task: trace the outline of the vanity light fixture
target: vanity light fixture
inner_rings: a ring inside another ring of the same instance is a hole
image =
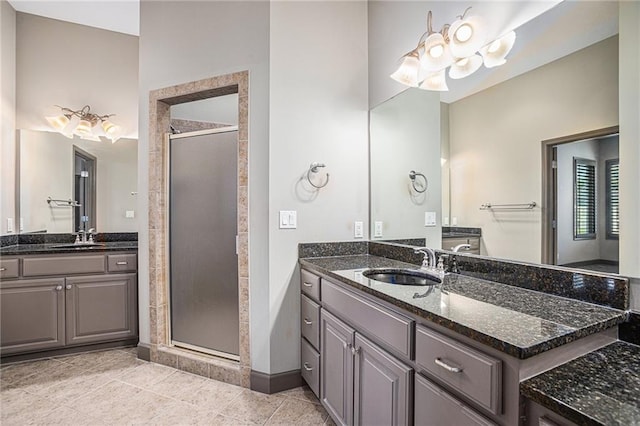
[[[85,105],[82,109],[74,110],[56,105],[61,110],[61,114],[57,116],[51,116],[45,117],[50,124],[54,129],[68,138],[72,138],[76,135],[85,140],[100,141],[100,136],[108,138],[114,144],[120,137],[120,127],[114,124],[109,118],[115,114],[100,115],[92,113],[89,105]],[[102,126],[95,126],[100,122]]]
[[[448,91],[446,80],[446,69],[449,68],[448,74],[451,79],[459,79],[469,76],[478,70],[483,64],[488,68],[496,67],[505,63],[507,55],[513,47],[517,35],[512,31],[493,41],[487,40],[486,27],[479,16],[467,16],[471,6],[451,24],[444,25],[440,31],[435,32],[432,27],[432,11],[427,12],[427,31],[421,36],[415,49],[404,55],[400,67],[390,77],[406,86],[417,87],[427,90]]]

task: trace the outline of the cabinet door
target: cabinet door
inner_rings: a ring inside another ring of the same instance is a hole
[[[354,330],[332,315],[322,309],[321,314],[321,401],[336,423],[342,425],[353,425],[353,354]]]
[[[66,320],[67,344],[81,344],[133,338],[137,336],[137,317],[136,274],[119,274],[115,275],[106,275],[66,278]]]
[[[356,349],[354,387],[354,425],[374,425],[378,424],[391,425],[411,425],[411,405],[412,401],[411,388],[412,369],[399,361],[371,342],[356,333],[355,344]]]
[[[496,426],[496,424],[485,418],[458,400],[434,383],[417,374],[415,376],[415,426]]]
[[[2,355],[56,348],[64,345],[65,341],[64,314],[65,310],[64,285],[64,278],[56,278],[54,279],[45,279],[10,281],[1,281],[0,286],[0,301],[1,347]]]

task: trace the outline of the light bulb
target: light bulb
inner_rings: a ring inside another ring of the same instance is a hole
[[[461,42],[465,42],[469,40],[473,34],[473,30],[472,30],[471,26],[465,23],[460,26],[455,33],[455,36],[457,40]]]
[[[428,53],[429,53],[430,56],[434,58],[439,58],[444,53],[444,49],[443,45],[439,44],[430,48]]]

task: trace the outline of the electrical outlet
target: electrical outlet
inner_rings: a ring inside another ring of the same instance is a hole
[[[131,210],[126,210],[125,215],[126,218],[135,218],[135,211]]]
[[[457,217],[452,217],[452,226],[457,226]]]
[[[354,224],[354,237],[357,238],[363,238],[363,222],[361,221],[355,221]]]
[[[374,237],[379,238],[381,238],[383,235],[383,222],[381,221],[376,221],[374,225]]]
[[[14,231],[13,219],[11,218],[7,218],[7,233],[13,233]]]
[[[449,218],[448,216],[443,218],[443,226],[449,226]]]

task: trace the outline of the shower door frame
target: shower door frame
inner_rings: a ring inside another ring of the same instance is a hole
[[[174,340],[172,335],[171,300],[171,243],[170,220],[170,216],[168,213],[166,222],[167,230],[167,253],[166,276],[169,278],[166,287],[167,313],[169,316],[167,324],[168,341],[171,346],[182,348],[236,361],[240,361],[240,355],[237,355]],[[171,204],[171,191],[169,190],[171,178],[170,174],[171,156],[170,144],[172,139],[179,139],[197,136],[201,136],[221,133],[238,132],[238,126],[228,126],[224,127],[186,132],[175,134],[167,133],[164,138],[165,143],[167,180],[166,204],[168,209]],[[236,222],[236,255],[238,255],[238,238],[237,219]],[[238,190],[238,186],[236,181],[236,194]],[[236,139],[236,148],[238,143],[238,139]],[[237,283],[239,286],[239,277]],[[236,171],[236,179],[238,172]]]

